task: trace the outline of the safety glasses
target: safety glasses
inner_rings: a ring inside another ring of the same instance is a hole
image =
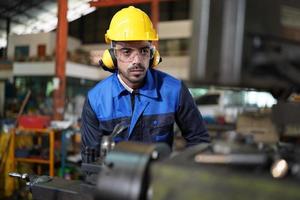
[[[153,55],[152,54],[153,47],[147,46],[139,48],[124,47],[120,48],[118,48],[114,47],[114,51],[116,58],[120,60],[122,62],[132,62],[136,56],[139,56],[139,58],[144,59],[151,59]]]

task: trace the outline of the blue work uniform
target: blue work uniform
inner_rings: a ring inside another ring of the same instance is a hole
[[[82,151],[86,146],[98,149],[101,141],[102,135],[110,135],[117,124],[121,124],[127,127],[113,139],[117,142],[122,141],[139,141],[147,143],[160,142],[165,142],[171,147],[173,143],[174,131],[174,122],[178,125],[188,146],[210,141],[209,135],[205,126],[201,115],[189,91],[183,82],[167,74],[155,69],[148,69],[147,72],[144,85],[136,92],[134,96],[123,86],[118,78],[117,73],[113,73],[112,75],[100,82],[93,88],[88,93],[82,112],[82,124],[81,128],[82,140]]]

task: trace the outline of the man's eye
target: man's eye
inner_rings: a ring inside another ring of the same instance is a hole
[[[132,52],[132,50],[130,49],[121,49],[121,53],[125,56],[130,56]]]
[[[150,49],[148,48],[143,48],[142,50],[141,48],[141,53],[144,55],[148,55],[150,53]]]

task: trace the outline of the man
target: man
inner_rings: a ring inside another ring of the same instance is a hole
[[[83,108],[82,117],[82,149],[89,147],[99,149],[100,142],[103,135],[110,135],[116,125],[123,125],[123,130],[114,137],[114,141],[139,141],[147,143],[158,142],[164,142],[172,146],[174,133],[173,126],[175,121],[180,128],[188,146],[194,145],[204,142],[209,142],[209,136],[203,122],[202,117],[195,104],[192,97],[183,82],[174,78],[167,74],[152,68],[160,61],[159,55],[152,44],[152,41],[157,41],[158,37],[148,16],[143,11],[131,6],[116,13],[112,19],[109,29],[105,36],[106,42],[111,44],[111,48],[105,51],[100,62],[103,68],[114,73],[99,83],[89,91]]]

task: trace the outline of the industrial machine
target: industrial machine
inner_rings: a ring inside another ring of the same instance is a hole
[[[300,148],[290,144],[282,144],[266,145],[253,143],[251,138],[238,137],[231,141],[215,141],[211,144],[201,144],[190,148],[180,153],[170,155],[170,149],[165,144],[145,144],[130,142],[122,142],[115,145],[109,136],[102,141],[102,153],[98,157],[93,154],[97,151],[86,150],[90,153],[86,161],[82,163],[82,169],[86,174],[86,178],[82,180],[66,180],[55,177],[11,173],[10,175],[25,180],[35,200],[70,199],[74,200],[93,199],[124,199],[129,200],[152,199],[166,200],[171,199],[265,199],[300,199],[299,189],[300,179]]]
[[[199,145],[186,150],[186,151],[163,162],[154,163],[151,167],[152,180],[153,199],[189,199],[193,200],[200,199],[299,199],[300,195],[297,188],[299,187],[299,148],[285,144],[270,146],[260,146],[247,144],[216,142],[210,145]]]
[[[170,155],[171,151],[168,145],[164,144],[144,144],[132,142],[124,142],[115,146],[113,138],[119,134],[125,127],[118,124],[114,129],[112,135],[104,135],[101,142],[101,149],[97,150],[93,148],[87,147],[83,153],[85,158],[82,163],[81,169],[86,175],[84,180],[67,180],[56,177],[31,175],[27,174],[21,174],[13,172],[8,175],[23,180],[35,199],[47,200],[62,199],[66,200],[70,199],[74,200],[105,199],[148,199],[148,190],[150,182],[149,167],[152,162],[164,159]],[[114,187],[116,189],[113,193]]]

